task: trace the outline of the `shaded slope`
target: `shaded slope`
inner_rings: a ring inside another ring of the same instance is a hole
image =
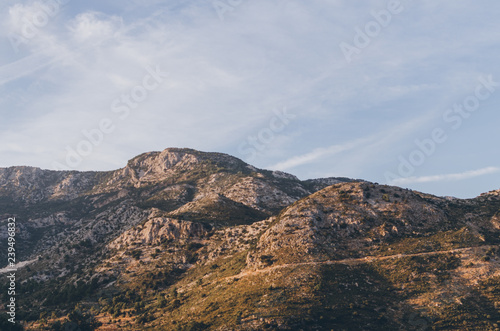
[[[300,200],[285,209],[277,216],[250,226],[242,225],[209,233],[193,251],[199,260],[184,273],[174,285],[158,288],[148,302],[146,319],[140,318],[136,327],[152,330],[167,330],[200,327],[212,330],[310,329],[315,330],[343,329],[356,330],[375,330],[394,329],[417,330],[434,326],[445,331],[466,328],[476,330],[494,330],[499,315],[495,305],[499,297],[500,262],[498,244],[493,235],[499,236],[495,221],[499,205],[498,199],[489,196],[468,200],[449,200],[397,188],[366,183],[345,183],[334,185]],[[139,267],[158,269],[157,259]],[[138,284],[132,277],[126,285]],[[130,269],[142,273],[131,264]]]

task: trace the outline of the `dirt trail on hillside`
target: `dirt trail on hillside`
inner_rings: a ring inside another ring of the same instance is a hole
[[[360,258],[351,258],[339,260],[335,260],[314,262],[306,262],[285,264],[267,267],[267,268],[255,270],[250,270],[244,271],[236,275],[223,278],[220,280],[229,280],[244,277],[270,272],[274,270],[290,267],[309,265],[319,265],[326,264],[324,265],[337,264],[356,265],[364,263],[368,263],[376,261],[381,261],[391,259],[396,259],[406,257],[427,256],[432,255],[452,253],[460,253],[470,251],[478,251],[485,248],[498,247],[495,245],[484,245],[480,246],[438,251],[406,254],[399,254],[384,256],[371,256]]]

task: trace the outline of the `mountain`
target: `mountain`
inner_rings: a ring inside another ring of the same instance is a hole
[[[496,330],[500,321],[500,190],[483,194],[474,199],[443,198],[401,188],[345,178],[331,178],[302,181],[290,174],[259,169],[229,155],[170,148],[163,151],[142,154],[129,161],[123,169],[105,172],[50,171],[27,167],[0,168],[0,194],[1,226],[6,229],[8,217],[15,217],[17,226],[16,243],[17,260],[27,262],[17,272],[19,306],[16,317],[28,330],[61,330],[72,327],[76,330],[254,330],[271,329],[294,330]],[[0,237],[3,247],[7,247],[5,231]],[[10,298],[4,290],[2,303]],[[7,249],[0,256],[7,261]],[[6,279],[0,285],[9,288]]]

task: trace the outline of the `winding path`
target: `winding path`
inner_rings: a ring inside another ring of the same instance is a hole
[[[223,278],[220,280],[229,280],[244,277],[270,272],[274,270],[290,267],[308,265],[327,265],[336,264],[357,265],[363,263],[367,263],[392,259],[397,259],[405,257],[427,256],[432,255],[452,253],[461,253],[471,251],[478,251],[486,248],[499,247],[496,245],[485,245],[481,246],[454,249],[448,250],[417,253],[405,254],[399,254],[384,256],[371,256],[360,258],[351,258],[339,260],[335,260],[314,262],[304,262],[285,264],[272,266],[262,269],[243,271],[236,275]]]

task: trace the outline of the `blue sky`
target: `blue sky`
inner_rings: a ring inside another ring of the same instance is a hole
[[[275,0],[81,1],[63,0],[11,1],[1,4],[0,55],[0,166],[29,165],[49,169],[105,170],[123,167],[127,160],[140,153],[172,147],[183,147],[228,153],[259,167],[290,172],[302,179],[333,176],[344,176],[397,185],[443,196],[473,197],[483,192],[500,188],[500,154],[497,147],[500,136],[500,21],[500,3],[495,1],[413,1]]]

